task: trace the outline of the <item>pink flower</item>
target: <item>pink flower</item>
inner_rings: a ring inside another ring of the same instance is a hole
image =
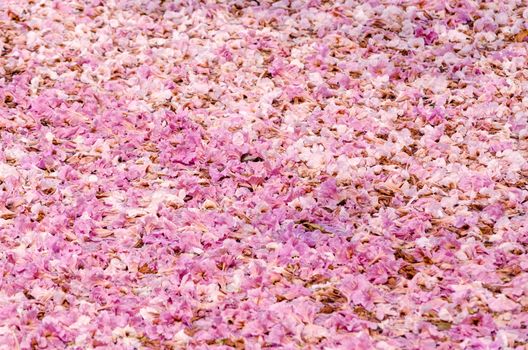
[[[483,213],[493,220],[495,221],[499,219],[503,214],[504,216],[504,209],[502,205],[503,204],[497,203],[488,206],[484,208]]]

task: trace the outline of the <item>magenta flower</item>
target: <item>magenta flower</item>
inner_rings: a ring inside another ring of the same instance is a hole
[[[528,127],[525,71],[528,9],[522,1],[312,1],[39,1],[1,0],[0,6],[0,349],[446,349],[523,349],[528,342],[528,292],[527,147]]]

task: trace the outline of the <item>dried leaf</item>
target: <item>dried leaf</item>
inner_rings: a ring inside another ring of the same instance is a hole
[[[403,276],[407,279],[413,279],[417,272],[413,265],[408,264],[399,269],[398,273]]]
[[[528,40],[528,30],[525,30],[521,31],[515,35],[514,40],[516,42],[523,42]]]
[[[151,268],[147,263],[143,263],[138,269],[139,272],[145,274],[156,274],[157,272],[157,270],[153,268]]]

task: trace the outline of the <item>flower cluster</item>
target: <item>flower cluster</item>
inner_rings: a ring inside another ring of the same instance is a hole
[[[212,1],[114,0],[0,0],[0,349],[380,349],[526,349],[528,338],[528,10],[526,1],[348,0]]]

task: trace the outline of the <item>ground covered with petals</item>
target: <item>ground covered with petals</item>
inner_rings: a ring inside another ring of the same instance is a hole
[[[491,1],[234,1],[84,0],[1,0],[0,15],[0,349],[422,349],[524,349],[528,339],[528,161],[528,9],[522,0]]]

